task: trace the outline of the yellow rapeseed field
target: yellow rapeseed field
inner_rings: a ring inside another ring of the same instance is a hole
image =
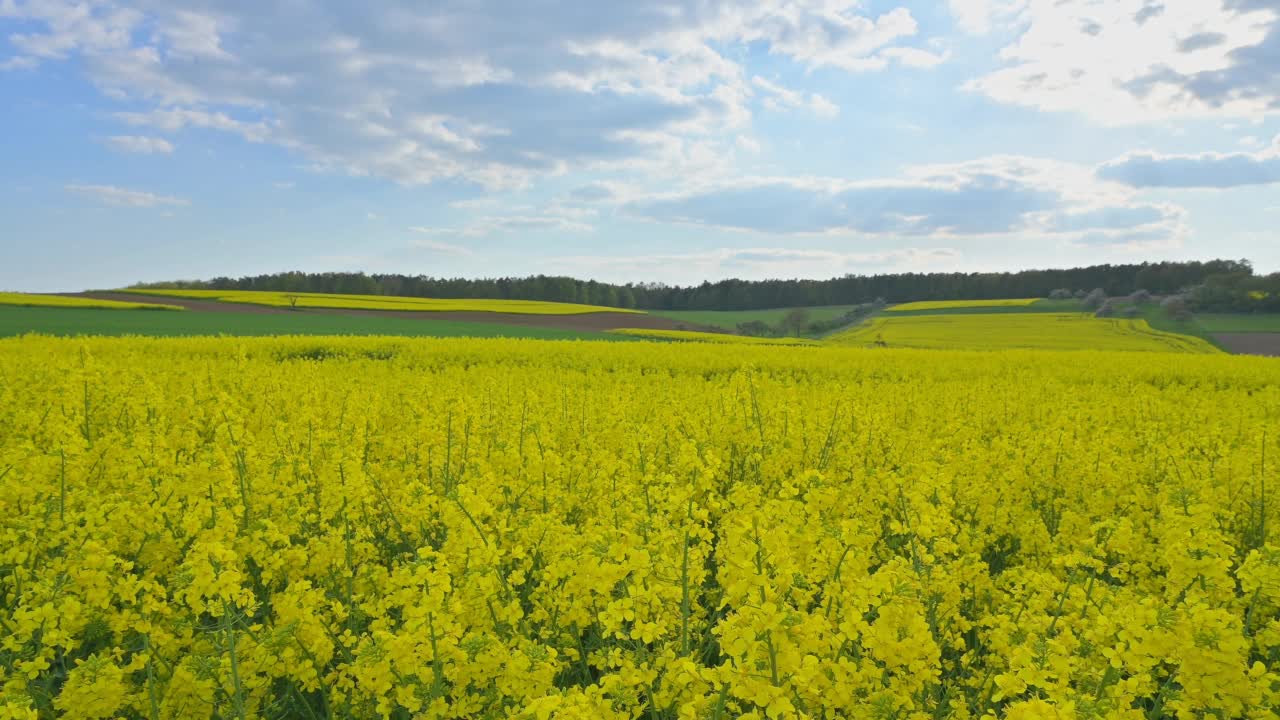
[[[708,332],[673,330],[634,328],[620,328],[610,332],[631,336],[663,340],[709,342],[714,343],[748,345],[815,345],[816,341],[802,338],[786,337],[760,337]]]
[[[563,315],[604,312],[640,313],[640,311],[592,305],[526,300],[480,299],[448,299],[347,294],[299,293],[271,291],[208,290],[169,290],[129,289],[119,291],[147,295],[188,298],[281,307],[438,312],[486,312]]]
[[[1012,314],[949,314],[875,318],[866,323],[828,338],[828,342],[836,344],[885,347],[967,350],[1001,350],[1016,349],[1141,351],[1195,353],[1216,353],[1220,351],[1205,340],[1192,336],[1155,330],[1143,319],[1098,318],[1082,313],[1016,313]]]
[[[941,310],[949,310],[975,308],[1006,307],[1026,307],[1039,302],[1039,298],[1021,299],[962,300],[944,301],[919,301],[895,305],[887,308],[887,312]]]
[[[1274,496],[1280,476],[1280,362],[1227,355],[931,351],[468,339],[23,339],[0,340],[0,718],[820,718],[1273,718],[1280,703],[1280,552]]]
[[[181,311],[183,307],[172,305],[141,302],[124,302],[81,297],[8,292],[0,292],[0,306],[83,308],[160,310]]]

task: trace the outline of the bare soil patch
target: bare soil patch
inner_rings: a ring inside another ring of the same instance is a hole
[[[1233,353],[1242,354],[1280,357],[1280,333],[1220,333],[1212,335],[1221,345]]]
[[[545,327],[590,332],[599,332],[622,328],[633,328],[671,330],[692,330],[710,332],[723,332],[719,329],[653,315],[615,312],[599,312],[565,315],[483,312],[475,311],[459,312],[406,311],[316,308],[294,309],[257,305],[154,295],[106,292],[87,292],[66,295],[99,299],[132,302],[150,302],[177,305],[194,312],[240,312],[274,314],[334,314],[390,317],[425,320],[440,320],[489,323],[525,327]]]

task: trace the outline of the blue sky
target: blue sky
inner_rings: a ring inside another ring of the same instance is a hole
[[[1161,259],[1249,258],[1262,270],[1280,270],[1280,12],[1277,0],[677,0],[604,3],[565,0],[223,1],[0,0],[0,289],[41,291],[112,287],[133,282],[304,269],[484,276],[550,273],[605,280],[691,283],[727,277],[828,277],[848,273],[1013,269]]]

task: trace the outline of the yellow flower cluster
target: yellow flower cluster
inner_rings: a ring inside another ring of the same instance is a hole
[[[26,339],[0,340],[0,718],[676,718],[1273,718],[1280,707],[1280,551],[1274,495],[1280,475],[1280,363],[1260,358],[1116,353],[969,353],[678,344],[323,338],[235,339]]]
[[[816,345],[818,341],[793,337],[760,337],[711,332],[633,328],[621,328],[610,331],[617,334],[654,339],[676,341],[693,341],[745,345]]]
[[[1028,298],[1024,299],[955,300],[945,301],[919,301],[900,304],[887,308],[886,312],[920,311],[999,307],[1027,307],[1039,302],[1040,298]]]
[[[5,292],[0,292],[0,306],[115,309],[183,311],[183,307],[167,304],[140,302],[135,303],[74,296]]]
[[[197,299],[278,307],[349,309],[418,312],[489,312],[546,315],[566,315],[603,312],[643,314],[644,311],[592,305],[530,300],[425,298],[419,297],[267,291],[224,290],[144,289],[126,289],[119,291],[141,295]]]

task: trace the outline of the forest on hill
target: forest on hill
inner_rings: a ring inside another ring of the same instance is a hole
[[[1102,290],[1109,296],[1120,296],[1143,290],[1159,295],[1186,293],[1204,310],[1280,310],[1280,274],[1257,276],[1248,260],[1213,260],[1207,261],[1107,264],[1065,269],[1039,269],[1014,272],[853,274],[825,280],[799,279],[750,280],[731,279],[688,286],[647,283],[613,284],[567,277],[542,275],[475,279],[418,275],[339,272],[309,273],[293,271],[234,278],[229,277],[136,284],[133,288],[248,290],[383,295],[442,298],[482,298],[554,301],[654,310],[738,310],[860,304],[881,300],[891,303],[918,301],[1045,297],[1056,290]]]

